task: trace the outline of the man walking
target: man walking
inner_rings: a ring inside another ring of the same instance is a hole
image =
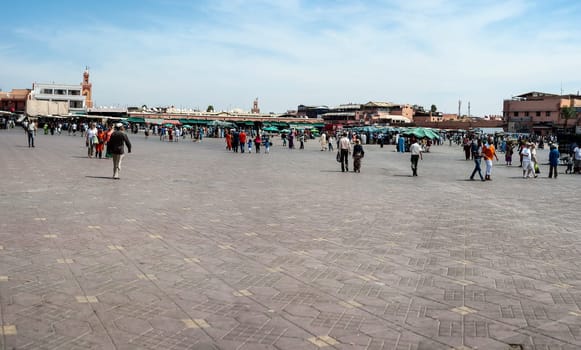
[[[34,121],[30,120],[27,126],[26,126],[28,141],[28,145],[29,149],[30,147],[34,148],[35,147],[34,142],[37,130],[37,129],[36,125]]]
[[[498,160],[492,138],[488,138],[488,145],[483,146],[483,153],[485,161],[486,167],[486,171],[485,180],[491,180],[492,162],[493,158],[496,158],[497,162]]]
[[[131,144],[126,134],[123,130],[123,126],[121,123],[117,123],[114,128],[115,130],[111,135],[107,145],[108,147],[108,153],[112,154],[113,164],[113,179],[119,179],[119,173],[121,166],[121,162],[123,158],[124,154],[124,146],[127,146],[128,153],[131,153]]]
[[[342,135],[341,139],[339,141],[339,147],[338,151],[340,152],[340,159],[342,172],[349,171],[348,168],[348,156],[350,152],[351,148],[351,145],[346,133],[345,131]]]
[[[522,159],[523,178],[530,178],[533,173],[534,175],[534,171],[532,163],[532,155],[528,143],[524,143],[523,145],[522,143],[522,149],[520,152]]]
[[[243,129],[239,134],[239,142],[241,153],[244,153],[245,151],[245,147],[247,140],[247,136]]]
[[[578,145],[573,149],[574,169],[573,173],[581,173],[581,147],[579,147]]]
[[[482,142],[479,138],[474,145],[473,143],[472,154],[472,156],[474,160],[475,166],[473,171],[470,177],[470,180],[474,180],[474,176],[475,176],[477,172],[479,176],[481,180],[481,181],[485,181],[484,177],[482,176],[481,169],[482,150],[483,150],[482,146]]]
[[[410,147],[411,159],[412,176],[418,176],[417,171],[418,165],[418,161],[423,158],[422,154],[421,147],[416,139],[415,138],[411,140],[414,141]]]

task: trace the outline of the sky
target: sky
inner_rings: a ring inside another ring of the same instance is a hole
[[[81,83],[83,70],[89,66],[93,88],[93,100],[97,106],[171,106],[204,110],[211,104],[216,110],[251,109],[253,100],[258,97],[261,112],[280,113],[296,109],[299,104],[335,106],[342,104],[375,101],[422,105],[429,109],[433,103],[443,113],[458,113],[458,101],[462,101],[462,114],[467,114],[469,102],[471,115],[480,116],[502,114],[502,100],[531,91],[577,93],[581,88],[581,2],[570,0],[282,0],[140,0],[60,1],[31,0],[8,2],[2,5],[3,18],[0,39],[0,89],[31,88],[34,82],[76,84]]]

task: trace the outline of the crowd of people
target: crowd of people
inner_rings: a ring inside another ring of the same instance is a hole
[[[264,146],[264,154],[269,154],[272,143],[270,137],[267,133],[263,133],[262,136],[258,133],[249,132],[248,135],[245,130],[230,129],[225,134],[226,150],[236,153],[240,150],[240,154],[245,152],[252,153],[252,149],[254,145],[254,153],[258,154],[261,153],[261,146]]]
[[[548,177],[557,179],[559,173],[557,167],[565,161],[567,166],[565,173],[581,173],[581,148],[574,142],[569,152],[562,158],[556,143],[556,138],[552,136],[534,139],[521,138],[514,140],[502,137],[480,137],[476,135],[465,135],[461,138],[456,135],[445,135],[433,143],[442,145],[444,139],[448,139],[451,145],[453,141],[462,146],[466,160],[474,160],[474,167],[468,179],[474,180],[477,174],[481,181],[492,181],[493,160],[500,161],[497,152],[504,153],[504,162],[507,167],[511,167],[516,152],[523,178],[537,178],[541,172],[537,149],[543,149],[546,142],[550,147]],[[73,121],[64,125],[57,123],[45,123],[42,129],[45,134],[62,134],[63,127],[71,135],[76,136],[77,132],[84,137],[88,158],[113,158],[114,162],[113,178],[118,178],[122,155],[124,144],[131,152],[131,144],[124,130],[124,125],[119,123],[106,126],[96,123],[77,123]],[[349,156],[352,157],[353,171],[359,173],[365,153],[363,145],[378,142],[382,148],[386,137],[379,138],[347,130],[338,132],[322,132],[319,139],[320,151],[337,151],[336,157],[341,166],[341,172],[349,172]],[[271,135],[254,129],[225,129],[219,133],[224,136],[227,150],[236,153],[269,153],[272,145]],[[433,140],[396,134],[389,137],[389,143],[393,143],[397,152],[410,152],[412,176],[418,176],[418,162],[423,159],[423,152],[429,152]],[[154,126],[145,130],[146,139],[150,133],[159,135],[161,141],[177,141],[180,137],[185,138],[188,133],[194,141],[200,141],[211,131],[206,128],[185,129],[178,126]],[[303,149],[307,138],[305,134],[297,130],[293,131],[279,135],[283,146],[294,150],[298,139],[299,149]],[[21,122],[27,136],[28,147],[35,148],[35,140],[38,130],[36,122],[30,118]],[[484,175],[482,167],[482,159],[485,164]]]
[[[500,139],[490,136],[483,139],[479,137],[465,137],[462,143],[464,153],[467,160],[473,160],[475,164],[470,179],[472,181],[477,173],[482,181],[491,180],[492,166],[493,159],[499,160],[497,153],[497,145],[500,144],[500,152],[504,154],[505,165],[510,168],[513,164],[513,157],[515,153],[518,155],[519,163],[518,167],[522,168],[522,177],[526,179],[531,178],[537,178],[541,172],[540,163],[537,150],[544,148],[545,138],[540,138],[538,143],[525,138],[521,138],[516,140],[506,139]],[[550,136],[547,137],[549,146],[549,166],[548,177],[556,179],[558,176],[558,167],[562,161],[566,162],[567,168],[566,173],[581,173],[581,149],[576,143],[572,143],[569,153],[562,158],[556,142],[556,138]],[[484,158],[486,165],[486,170],[484,178],[481,172],[481,162]]]
[[[111,124],[106,127],[96,123],[89,123],[85,126],[81,125],[81,135],[85,140],[85,145],[87,149],[87,157],[100,159],[105,158],[111,158],[113,161],[113,179],[119,179],[122,160],[124,156],[126,147],[129,154],[132,150],[132,145],[126,133],[122,123]],[[28,147],[35,148],[35,140],[38,130],[36,120],[26,118],[22,123],[28,142]],[[75,135],[77,130],[76,123],[70,126],[69,132]],[[47,130],[46,125],[44,130]]]

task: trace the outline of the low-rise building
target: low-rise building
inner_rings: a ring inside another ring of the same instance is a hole
[[[323,117],[321,116],[330,111],[330,110],[328,106],[320,105],[322,106],[313,106],[299,105],[297,109],[296,115],[299,117],[307,117],[313,119],[319,119]]]
[[[371,101],[361,106],[361,111],[366,124],[399,124],[410,123],[414,117],[414,112],[412,107],[408,105],[397,104],[389,102],[375,102]]]
[[[9,92],[4,92],[0,91],[0,111],[5,111],[13,113],[24,113],[26,109],[26,104],[28,96],[31,90],[27,89],[13,89]]]
[[[86,113],[85,98],[82,94],[82,86],[80,85],[57,84],[51,83],[34,83],[32,91],[29,96],[29,100],[33,101],[56,102],[64,102],[68,108],[68,112],[74,113],[75,112]]]
[[[340,124],[345,126],[362,125],[365,123],[364,113],[362,112],[360,104],[353,104],[345,104],[337,106],[339,107],[332,108],[326,113],[321,116],[327,124]]]
[[[530,92],[504,100],[503,105],[503,116],[507,123],[509,132],[517,132],[534,133],[543,135],[556,132],[566,128],[574,128],[579,122],[579,114],[581,107],[581,96],[577,95],[561,95],[539,92]],[[571,107],[578,109],[576,115],[569,120],[564,113],[564,108]]]
[[[92,94],[92,85],[89,81],[89,74],[88,69],[84,71],[82,83],[74,85],[68,84],[42,83],[33,83],[33,87],[28,97],[28,101],[35,101],[32,105],[35,105],[34,110],[43,110],[43,104],[49,105],[63,105],[67,106],[67,111],[58,111],[58,114],[85,114],[88,108],[93,107]]]

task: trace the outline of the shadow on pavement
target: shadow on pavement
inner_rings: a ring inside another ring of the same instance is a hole
[[[87,178],[102,179],[112,180],[114,179],[110,176],[84,176]]]

